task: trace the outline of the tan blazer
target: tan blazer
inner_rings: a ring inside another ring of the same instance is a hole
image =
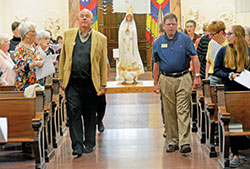
[[[90,55],[91,59],[91,74],[93,83],[95,88],[97,92],[99,92],[101,86],[104,87],[106,86],[107,76],[107,38],[102,34],[98,32],[93,30],[92,32],[91,41],[91,51]],[[72,58],[75,42],[79,28],[74,28],[69,30],[64,33],[64,38],[59,64],[59,80],[63,80],[63,87],[66,89],[67,86],[70,78],[72,65]]]

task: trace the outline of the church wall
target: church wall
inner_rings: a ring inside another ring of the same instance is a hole
[[[207,0],[181,0],[182,16],[182,27],[186,26],[185,25],[185,21],[189,19],[193,19],[197,22],[197,27],[196,31],[200,33],[202,32],[202,24],[207,21],[209,21],[212,19],[221,19],[225,22],[227,27],[228,27],[236,23],[237,23],[235,11],[235,0]]]
[[[69,25],[68,16],[68,0],[0,0],[0,9],[1,13],[0,18],[0,31],[12,35],[10,26],[12,22],[17,20],[20,21],[27,20],[31,21],[37,25],[37,30],[49,29],[53,32],[54,38],[58,35],[62,35],[64,30],[68,29]]]

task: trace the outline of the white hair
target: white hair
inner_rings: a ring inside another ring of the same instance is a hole
[[[5,33],[0,33],[0,45],[4,44],[5,40],[9,40],[9,35]]]
[[[29,32],[31,27],[35,27],[36,29],[36,25],[34,23],[30,22],[22,22],[18,27],[18,33],[21,37],[22,40],[28,32]]]
[[[45,37],[49,37],[50,39],[50,32],[43,30],[41,32],[40,30],[37,34],[37,38],[36,36],[37,40],[41,39]]]

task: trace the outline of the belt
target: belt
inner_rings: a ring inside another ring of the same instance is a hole
[[[183,70],[185,71],[175,73],[171,73],[159,72],[165,76],[174,77],[175,78],[180,77],[190,72],[189,70]]]

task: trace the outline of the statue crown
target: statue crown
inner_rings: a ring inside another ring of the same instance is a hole
[[[127,13],[132,14],[133,14],[134,9],[132,5],[131,4],[127,10]]]

